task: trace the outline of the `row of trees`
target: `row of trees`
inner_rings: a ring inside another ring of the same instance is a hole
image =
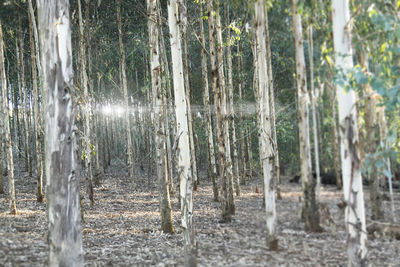
[[[294,154],[300,168],[303,196],[302,217],[307,231],[320,231],[319,213],[320,169],[319,163],[333,159],[337,186],[341,188],[341,175],[343,180],[349,260],[352,265],[367,264],[367,257],[364,202],[361,171],[365,169],[370,186],[372,210],[375,219],[383,218],[378,177],[385,175],[391,184],[390,162],[394,161],[392,144],[396,142],[397,123],[387,124],[385,118],[398,118],[399,89],[395,86],[399,73],[393,63],[398,57],[397,17],[388,4],[373,4],[366,0],[353,3],[358,20],[351,21],[349,2],[345,0],[334,0],[330,3],[312,3],[290,0],[291,22],[280,16],[289,10],[287,3],[259,0],[249,2],[216,0],[191,3],[182,0],[134,2],[143,8],[126,11],[127,4],[116,0],[115,27],[110,26],[108,10],[115,1],[93,3],[77,1],[71,19],[69,0],[50,2],[37,0],[37,16],[32,1],[15,4],[6,0],[4,10],[20,20],[9,19],[5,39],[0,28],[2,99],[2,165],[6,162],[11,214],[17,212],[14,184],[13,156],[17,155],[24,163],[29,176],[37,176],[37,201],[43,202],[43,165],[45,169],[50,239],[50,265],[83,265],[78,177],[84,177],[91,205],[95,204],[94,185],[100,183],[101,172],[118,159],[126,166],[134,189],[137,166],[148,167],[147,175],[151,178],[152,166],[156,166],[160,196],[161,229],[167,233],[174,233],[170,196],[178,188],[180,201],[187,265],[196,265],[196,241],[193,220],[193,192],[199,184],[200,157],[207,162],[208,175],[213,185],[213,200],[221,202],[221,220],[229,223],[235,212],[235,195],[240,195],[240,184],[246,184],[247,176],[259,173],[263,178],[268,239],[270,250],[278,250],[278,234],[276,230],[276,197],[280,198],[279,177],[281,170],[290,166],[279,163],[291,161]],[[26,16],[29,24],[30,64],[25,59],[25,39],[23,27]],[[292,27],[292,37],[278,46],[274,42],[286,33],[281,24]],[[296,115],[284,109],[284,103],[295,103],[297,109],[297,131],[291,118]],[[247,100],[256,101],[256,115],[247,115]],[[311,138],[314,149],[316,181],[312,178]],[[366,133],[359,132],[361,113],[365,115]],[[304,46],[303,19],[307,22],[307,52]],[[337,128],[334,86],[338,97],[339,124]],[[329,146],[324,145],[320,160],[318,143],[331,139]],[[284,93],[289,83],[296,86],[295,94]],[[371,38],[367,29],[372,27],[380,38]],[[289,142],[298,133],[298,145],[296,149]],[[295,56],[285,56],[286,47],[293,48]],[[363,168],[362,152],[366,150],[367,169]],[[314,32],[316,41],[322,52],[314,51]],[[197,115],[194,103],[203,104]],[[312,132],[310,128],[309,106],[312,111]],[[85,166],[82,170],[77,165],[79,157]],[[379,43],[380,53],[370,50]],[[26,66],[30,66],[30,80],[26,74]],[[77,30],[70,31],[71,20]],[[313,69],[315,57],[321,59]],[[294,78],[287,79],[288,73],[295,73]],[[362,94],[364,101],[358,101],[356,96]],[[352,33],[357,37],[352,45]],[[239,10],[247,10],[243,17]],[[360,62],[354,67],[353,59]],[[195,18],[197,29],[191,21]],[[333,31],[333,38],[326,34]],[[319,88],[313,88],[317,80]],[[325,112],[332,113],[321,118]],[[17,152],[13,154],[13,144]]]

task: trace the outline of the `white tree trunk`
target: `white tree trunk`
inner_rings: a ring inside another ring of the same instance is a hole
[[[45,120],[45,135],[46,147],[45,160],[47,184],[47,208],[49,232],[49,245],[50,249],[49,260],[49,266],[83,266],[83,257],[79,192],[79,183],[76,172],[74,119],[75,115],[75,109],[71,39],[69,8],[69,0],[60,0],[56,2],[39,0],[38,6],[41,52],[41,61],[43,69],[44,91],[46,95]]]
[[[9,114],[8,92],[6,76],[5,68],[4,47],[3,33],[2,28],[2,23],[0,19],[0,74],[2,98],[2,114],[1,118],[3,122],[3,131],[5,140],[7,165],[8,183],[9,194],[10,206],[10,214],[17,214],[16,201],[14,181],[14,162],[12,148],[12,141],[10,129]],[[0,174],[3,175],[3,173]]]
[[[162,88],[161,74],[162,69],[160,61],[161,56],[159,42],[159,23],[158,0],[147,0],[148,16],[149,14],[148,25],[149,34],[150,56],[151,73],[152,83],[153,105],[155,117],[154,120],[154,125],[156,152],[157,173],[159,186],[160,210],[161,218],[161,227],[164,233],[175,233],[172,217],[172,211],[169,192],[168,179],[166,145],[165,116],[166,112],[164,92],[166,88]]]
[[[273,137],[271,131],[271,121],[269,101],[268,80],[268,71],[266,58],[267,54],[266,42],[265,13],[265,0],[257,0],[255,4],[255,20],[257,44],[257,49],[258,65],[257,69],[259,77],[259,86],[260,102],[258,103],[260,115],[259,127],[260,145],[260,159],[263,172],[264,185],[267,228],[267,237],[269,248],[272,250],[278,250],[278,241],[276,235],[276,221],[275,190],[275,185],[273,177],[273,168],[274,164],[273,159]]]
[[[293,29],[296,63],[296,76],[297,86],[298,108],[298,121],[299,135],[300,157],[301,177],[303,194],[302,211],[302,217],[305,222],[306,229],[310,231],[320,231],[318,205],[317,207],[315,196],[315,182],[312,176],[310,143],[309,132],[309,114],[308,110],[309,106],[309,96],[307,91],[306,68],[303,44],[303,38],[301,18],[298,12],[298,0],[291,0],[292,9]]]
[[[173,78],[175,97],[175,102],[176,124],[177,129],[176,134],[178,141],[177,155],[178,159],[178,172],[180,183],[181,214],[185,248],[185,264],[188,266],[196,266],[196,255],[195,232],[193,221],[193,199],[192,192],[193,180],[190,163],[190,151],[188,130],[188,118],[186,101],[188,101],[185,97],[185,91],[183,71],[182,51],[179,26],[178,21],[179,16],[178,9],[179,6],[176,0],[168,0],[168,21],[171,38],[171,52],[173,72]]]
[[[345,223],[348,236],[347,241],[348,262],[349,266],[368,266],[367,249],[366,243],[367,239],[364,204],[363,189],[360,167],[358,132],[357,126],[356,101],[356,95],[354,90],[347,91],[343,86],[336,85],[339,108],[339,118],[341,142],[341,151],[344,199],[346,204],[345,213]],[[349,0],[332,0],[332,7],[333,32],[335,59],[337,69],[347,75],[353,66],[351,39],[351,27],[349,5]]]

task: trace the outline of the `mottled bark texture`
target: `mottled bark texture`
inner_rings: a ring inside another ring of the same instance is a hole
[[[166,107],[165,98],[165,88],[162,88],[160,55],[159,38],[159,21],[158,0],[147,0],[148,20],[149,43],[150,47],[150,62],[152,86],[152,92],[154,115],[154,127],[155,137],[157,173],[158,178],[159,190],[161,222],[161,228],[164,233],[175,233],[172,217],[172,211],[169,192],[168,179],[166,145],[165,124]]]
[[[292,12],[293,31],[295,51],[296,65],[297,96],[298,98],[298,121],[299,135],[300,157],[300,166],[303,196],[302,209],[302,218],[305,223],[306,230],[311,231],[320,231],[318,206],[316,202],[315,191],[315,181],[312,176],[310,143],[309,130],[309,96],[307,91],[306,68],[303,46],[303,38],[301,18],[298,12],[298,0],[291,0]]]
[[[44,91],[46,95],[45,118],[45,154],[47,186],[47,211],[49,232],[48,239],[50,252],[49,257],[49,266],[83,266],[83,257],[79,192],[79,182],[76,175],[75,141],[74,124],[75,112],[75,92],[73,82],[73,75],[69,5],[69,0],[60,0],[56,2],[39,0],[38,4],[41,56],[41,61],[43,69]]]
[[[186,101],[188,101],[185,96],[185,86],[183,74],[182,51],[179,24],[178,26],[179,10],[179,3],[175,0],[168,0],[168,21],[171,38],[170,37],[171,47],[171,53],[173,72],[173,78],[175,98],[176,128],[176,135],[178,139],[177,153],[178,163],[178,172],[180,183],[181,216],[185,249],[185,266],[197,266],[197,254],[196,247],[195,230],[193,222],[193,180],[190,161],[190,150],[189,139],[188,118]]]
[[[339,112],[339,119],[341,142],[341,157],[343,180],[344,203],[346,203],[345,212],[345,223],[347,235],[348,266],[369,266],[367,254],[367,239],[365,215],[363,189],[361,173],[361,165],[359,153],[359,146],[357,120],[357,113],[355,106],[357,99],[354,89],[349,91],[337,83],[336,88],[338,98]],[[353,67],[353,55],[351,41],[351,32],[349,0],[332,0],[332,7],[333,35],[336,68],[342,73],[347,76],[349,72]]]

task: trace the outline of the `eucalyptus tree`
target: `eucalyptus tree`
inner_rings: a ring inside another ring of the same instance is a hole
[[[228,194],[228,170],[227,166],[228,162],[225,147],[227,145],[225,141],[224,128],[223,107],[227,108],[223,104],[222,91],[223,89],[218,81],[221,79],[220,74],[218,70],[220,66],[217,57],[217,26],[214,7],[214,1],[208,1],[207,5],[208,15],[209,37],[211,72],[211,83],[213,92],[216,123],[216,127],[219,162],[219,170],[221,194],[220,197],[222,212],[222,220],[226,222],[231,222],[231,215],[230,202]]]
[[[343,183],[344,200],[346,204],[345,211],[345,223],[347,234],[347,242],[348,266],[368,266],[367,247],[366,245],[367,239],[364,204],[363,188],[361,174],[361,160],[359,155],[357,117],[355,106],[357,100],[355,90],[348,91],[342,84],[337,83],[336,88],[338,97],[339,115],[339,119],[341,142],[341,156]],[[346,78],[353,66],[353,54],[351,40],[351,27],[349,27],[350,19],[349,0],[332,0],[332,7],[333,33],[335,59],[335,64],[337,69]]]
[[[86,49],[84,31],[83,18],[82,13],[81,0],[77,0],[78,4],[79,33],[80,63],[81,85],[83,88],[83,96],[82,96],[84,124],[84,152],[87,186],[88,195],[92,206],[94,203],[93,180],[92,168],[91,145],[91,139],[90,110],[89,95],[87,70],[86,65]]]
[[[161,54],[159,41],[160,39],[159,27],[160,13],[158,9],[159,5],[157,0],[147,0],[148,20],[149,43],[150,51],[151,79],[152,77],[152,93],[154,113],[154,127],[155,137],[157,173],[158,178],[160,203],[161,225],[163,232],[168,233],[175,233],[172,217],[172,210],[171,206],[168,182],[167,159],[166,142],[166,127],[165,122],[166,111],[165,94],[166,88],[162,86],[161,74],[162,69],[160,59]]]
[[[213,195],[214,201],[218,201],[218,195],[217,176],[216,161],[215,156],[213,135],[212,118],[210,104],[209,87],[208,78],[206,46],[205,36],[204,32],[203,15],[203,4],[201,1],[198,4],[199,8],[200,19],[199,17],[200,28],[201,57],[202,77],[204,93],[203,94],[203,104],[205,108],[206,116],[207,129],[206,134],[207,138],[208,156],[207,155],[208,160],[209,174],[210,174],[213,186]]]
[[[132,182],[132,186],[134,187],[135,174],[134,163],[134,155],[132,138],[131,127],[130,115],[129,106],[129,100],[127,83],[126,70],[126,55],[124,46],[123,39],[121,16],[121,8],[120,0],[116,0],[117,8],[117,19],[119,42],[120,52],[121,58],[120,62],[121,70],[121,84],[123,91],[124,98],[125,116],[126,125],[127,147],[127,153],[128,159],[127,163],[130,177]]]
[[[306,68],[303,44],[303,36],[301,19],[298,8],[298,0],[291,0],[292,12],[293,31],[296,63],[296,78],[297,86],[298,108],[299,141],[300,151],[300,165],[303,196],[302,209],[302,218],[305,222],[306,229],[310,231],[320,231],[318,206],[315,197],[315,182],[312,176],[311,167],[311,157],[309,133],[309,113],[308,108],[309,102],[309,96],[307,90],[307,79]]]
[[[5,66],[4,41],[3,37],[2,22],[0,18],[0,71],[1,89],[2,95],[1,100],[2,112],[1,117],[3,125],[4,141],[6,149],[7,169],[8,179],[8,183],[10,207],[10,214],[17,214],[16,201],[14,181],[14,161],[12,147],[12,140],[10,128],[10,110],[8,96],[8,91],[6,73]],[[3,175],[3,173],[0,174]]]
[[[179,3],[175,0],[168,0],[168,23],[170,32],[171,52],[173,74],[173,78],[175,102],[176,124],[176,135],[178,139],[177,151],[178,165],[178,171],[180,182],[181,215],[185,248],[185,266],[197,266],[196,251],[196,247],[195,230],[193,222],[193,179],[191,170],[190,157],[188,118],[186,101],[188,101],[185,96],[185,86],[183,72],[182,48],[181,44],[180,29],[178,23],[178,18],[180,18],[179,7]]]
[[[258,64],[256,69],[258,72],[258,92],[260,96],[258,105],[259,117],[260,158],[263,175],[265,201],[267,228],[267,235],[268,245],[271,250],[278,250],[278,240],[276,236],[276,227],[277,221],[275,199],[275,185],[273,177],[274,168],[273,149],[273,135],[271,127],[271,119],[268,83],[269,77],[268,78],[267,56],[265,16],[265,0],[257,0],[255,3],[255,21],[257,44],[257,50]]]
[[[34,111],[34,115],[33,128],[35,135],[36,172],[37,180],[37,202],[43,202],[44,195],[43,194],[43,161],[42,157],[41,126],[41,111],[39,105],[38,75],[38,70],[41,69],[36,67],[41,65],[36,63],[40,59],[36,57],[39,55],[37,41],[34,37],[35,35],[37,39],[37,30],[35,18],[33,12],[31,12],[32,6],[31,0],[28,0],[29,6],[28,14],[29,22],[30,47],[32,75],[33,93]],[[41,73],[39,70],[39,75]],[[40,81],[40,75],[39,78]]]
[[[74,126],[75,112],[75,93],[73,81],[73,75],[69,4],[68,0],[49,1],[39,0],[38,4],[41,56],[41,62],[43,70],[44,92],[46,96],[45,113],[45,166],[47,182],[47,211],[49,232],[48,239],[50,252],[49,257],[49,266],[83,266],[83,256],[79,191],[79,183],[76,173],[75,138]]]

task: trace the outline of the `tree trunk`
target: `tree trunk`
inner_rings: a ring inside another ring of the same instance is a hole
[[[321,196],[320,188],[321,186],[320,168],[319,161],[319,157],[318,134],[317,128],[316,109],[316,98],[314,86],[314,78],[313,55],[314,51],[313,46],[313,28],[311,23],[309,26],[309,31],[308,35],[309,41],[308,40],[309,46],[308,44],[309,52],[310,83],[311,93],[311,105],[312,113],[313,129],[314,151],[315,166],[317,187],[316,190],[317,190],[318,202],[320,202]]]
[[[2,97],[2,110],[3,132],[5,140],[4,140],[6,147],[7,170],[10,207],[10,214],[17,215],[16,201],[14,181],[14,167],[11,136],[10,127],[9,117],[8,90],[6,77],[5,66],[4,50],[5,46],[3,38],[2,22],[0,19],[0,74]]]
[[[78,0],[79,26],[79,36],[80,56],[80,60],[81,84],[83,88],[83,101],[84,129],[84,149],[87,186],[88,194],[92,206],[94,203],[93,180],[91,158],[91,148],[90,123],[90,102],[88,90],[88,78],[86,70],[86,54],[85,43],[84,28],[81,7],[81,0]]]
[[[122,86],[124,97],[125,115],[126,125],[127,147],[128,161],[127,163],[130,177],[132,181],[132,188],[135,184],[134,182],[135,178],[134,161],[134,155],[132,139],[131,130],[130,114],[129,107],[129,100],[127,84],[126,69],[126,58],[124,46],[122,38],[122,26],[121,19],[120,4],[120,0],[116,0],[117,6],[117,18],[119,38],[119,42],[121,57]]]
[[[368,266],[367,249],[366,244],[367,240],[364,205],[363,188],[360,168],[361,164],[359,156],[358,138],[357,119],[357,115],[354,106],[356,102],[356,95],[354,90],[349,91],[338,84],[336,85],[339,105],[339,118],[341,141],[341,151],[344,200],[346,204],[345,213],[345,222],[347,233],[347,249],[349,260],[348,266]],[[351,41],[351,33],[348,24],[350,20],[349,0],[332,0],[333,35],[336,68],[343,72],[346,76],[353,65]]]
[[[35,18],[31,16],[31,12],[28,12],[29,23],[30,43],[31,56],[32,78],[33,87],[34,113],[34,124],[33,122],[35,136],[36,158],[36,165],[37,187],[37,202],[43,202],[43,181],[42,183],[43,177],[43,168],[42,151],[41,136],[40,138],[41,131],[41,127],[40,123],[41,119],[41,113],[39,107],[39,95],[37,74],[36,63],[36,53],[34,45],[33,28],[32,23]],[[31,0],[28,0],[30,7],[31,5]]]
[[[180,182],[181,215],[185,248],[185,266],[197,266],[197,254],[196,247],[195,230],[193,222],[193,198],[192,194],[193,184],[193,179],[191,171],[190,158],[190,151],[188,131],[188,115],[186,102],[189,100],[185,98],[185,86],[183,74],[181,41],[180,36],[180,31],[178,23],[179,14],[178,9],[179,6],[176,0],[168,0],[168,21],[170,32],[171,52],[173,71],[173,77],[175,97],[176,129],[178,144],[177,152],[178,156],[178,171]]]
[[[186,99],[188,115],[189,139],[190,143],[191,163],[192,172],[193,174],[194,190],[197,190],[198,180],[197,166],[195,146],[194,140],[193,125],[193,118],[191,110],[191,105],[190,100],[191,92],[189,76],[188,52],[187,39],[187,19],[184,19],[179,22],[182,23],[182,36],[184,49],[183,50],[183,63],[185,82],[185,87]],[[186,0],[178,1],[181,11],[181,17],[187,18],[187,13]]]
[[[239,114],[239,124],[241,127],[239,128],[240,136],[240,141],[241,163],[241,172],[240,176],[241,176],[240,180],[242,185],[246,185],[246,161],[245,140],[245,127],[243,121],[243,110],[244,108],[243,103],[243,99],[242,86],[243,88],[242,80],[243,82],[242,75],[242,57],[240,49],[240,45],[238,43],[237,48],[237,68],[238,68],[237,72],[239,76],[238,89],[239,97],[240,101]]]
[[[148,29],[149,35],[150,57],[153,101],[154,116],[154,126],[156,149],[157,172],[159,187],[161,222],[161,227],[164,233],[174,233],[174,227],[172,219],[172,211],[169,192],[168,179],[166,145],[165,126],[165,117],[166,111],[165,104],[165,98],[164,93],[166,88],[162,88],[161,73],[162,69],[160,61],[159,34],[159,13],[157,0],[147,0],[148,16]]]
[[[230,32],[230,28],[228,28],[227,31],[226,39],[228,43],[226,50],[227,63],[228,71],[227,70],[228,76],[228,96],[229,100],[228,111],[228,123],[230,122],[231,129],[233,157],[232,165],[233,169],[233,180],[235,184],[236,191],[236,195],[240,197],[239,173],[239,169],[238,152],[236,134],[235,120],[234,101],[233,96],[234,98],[233,87],[233,76],[232,57],[230,40],[231,38]],[[229,8],[225,1],[224,3],[225,15],[226,19],[229,24]]]
[[[200,30],[201,50],[201,54],[202,78],[204,91],[203,98],[203,103],[205,108],[207,128],[206,130],[208,150],[209,173],[210,173],[213,186],[213,197],[214,201],[218,201],[217,173],[215,156],[213,136],[212,119],[210,104],[209,94],[208,73],[207,66],[206,45],[204,33],[203,16],[203,5],[200,1],[199,5],[200,19]]]
[[[272,64],[272,60],[270,44],[269,30],[268,21],[268,13],[265,9],[265,16],[266,38],[267,59],[268,75],[268,82],[270,107],[271,117],[271,128],[273,136],[274,146],[273,145],[274,151],[274,173],[276,189],[276,194],[278,199],[282,199],[280,191],[280,174],[279,155],[279,151],[277,139],[276,121],[275,102],[273,78]]]
[[[222,221],[227,222],[231,222],[231,214],[229,205],[228,192],[228,188],[227,167],[226,169],[227,162],[225,150],[226,143],[224,137],[224,123],[222,107],[222,89],[218,83],[219,75],[218,71],[219,67],[217,60],[217,49],[216,44],[217,40],[217,35],[215,19],[214,14],[214,5],[213,1],[208,1],[208,14],[211,14],[208,19],[209,27],[210,60],[211,64],[211,76],[212,86],[214,97],[214,105],[216,117],[217,139],[218,144],[219,166],[219,173],[220,177],[221,191]]]
[[[363,87],[364,93],[367,97],[366,99],[364,116],[366,132],[366,142],[365,146],[366,154],[372,154],[376,153],[376,136],[377,114],[376,99],[373,90],[369,84],[364,84]],[[379,178],[375,164],[371,165],[371,170],[367,173],[369,182],[370,192],[371,207],[372,215],[373,220],[379,220],[384,219],[384,210],[382,206],[382,200],[379,188]],[[360,65],[367,74],[369,72],[368,61],[368,56],[365,51],[360,54]]]
[[[227,181],[227,196],[228,212],[233,215],[235,212],[234,189],[233,180],[232,162],[231,155],[231,151],[229,131],[229,123],[227,103],[227,90],[224,71],[224,61],[222,29],[220,13],[220,0],[215,0],[215,16],[217,43],[218,41],[217,50],[218,72],[218,78],[221,94],[221,108],[223,123],[223,127],[222,131],[224,139],[225,159],[225,173]]]
[[[271,129],[271,119],[268,84],[268,71],[266,58],[267,56],[265,14],[265,0],[257,0],[255,3],[255,21],[257,44],[257,49],[258,65],[257,69],[259,77],[259,86],[260,102],[258,103],[259,107],[259,124],[260,154],[260,160],[263,172],[264,189],[267,227],[267,241],[270,250],[278,250],[278,240],[276,236],[276,224],[277,220],[275,202],[275,185],[273,177],[274,162],[273,157],[273,139]]]
[[[48,203],[47,204],[47,212],[49,223],[49,234],[48,238],[50,250],[49,259],[49,266],[83,266],[83,257],[79,192],[79,183],[76,172],[74,120],[75,115],[74,111],[75,107],[73,75],[69,6],[68,0],[61,0],[57,2],[38,0],[38,6],[41,52],[41,61],[43,69],[44,91],[46,95],[45,113],[46,117],[45,135],[46,139],[45,153]]]
[[[306,70],[305,60],[303,46],[303,39],[301,19],[297,9],[298,0],[291,0],[293,25],[294,42],[296,58],[296,75],[297,85],[298,107],[298,119],[300,154],[301,175],[303,195],[302,210],[302,217],[305,222],[306,230],[311,231],[320,231],[318,206],[315,197],[315,182],[312,176],[311,167],[311,158],[309,132],[309,114],[308,110],[309,100],[309,96],[307,91]]]

